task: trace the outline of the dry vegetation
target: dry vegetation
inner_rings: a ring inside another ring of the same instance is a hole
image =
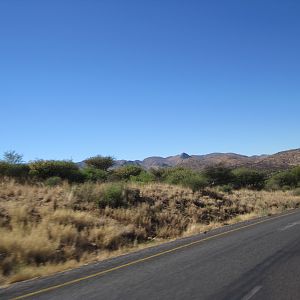
[[[70,268],[91,261],[103,258],[146,245],[151,245],[155,242],[195,233],[228,223],[259,215],[264,215],[298,207],[300,203],[300,196],[295,193],[278,191],[274,192],[241,190],[228,194],[207,189],[201,192],[193,192],[189,189],[165,184],[150,184],[144,185],[128,184],[121,194],[127,204],[117,208],[99,208],[99,201],[109,184],[95,184],[87,183],[73,186],[66,183],[55,187],[47,187],[42,184],[38,185],[20,184],[10,180],[5,180],[0,183],[0,283],[14,282]]]

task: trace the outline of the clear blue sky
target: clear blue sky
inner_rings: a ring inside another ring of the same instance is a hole
[[[37,158],[81,160],[94,154],[112,155],[119,159],[140,159],[152,155],[168,156],[183,152],[198,154],[213,152],[236,152],[250,155],[276,152],[281,150],[300,147],[300,2],[288,0],[189,1],[161,0],[145,1],[141,0],[131,1],[61,0],[57,1],[1,0],[0,5],[0,153],[10,149],[23,153],[26,161]]]

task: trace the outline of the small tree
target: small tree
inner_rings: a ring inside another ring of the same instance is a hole
[[[286,187],[293,188],[297,187],[298,184],[297,175],[295,172],[296,171],[283,171],[274,175],[269,179],[267,184],[267,188],[271,189],[282,188]]]
[[[106,171],[111,167],[113,166],[115,162],[114,160],[115,159],[110,156],[108,156],[104,157],[99,155],[97,156],[91,157],[85,160],[84,161],[87,166]]]
[[[80,182],[84,180],[84,175],[80,171],[78,167],[74,162],[70,161],[48,160],[37,160],[29,163],[30,170],[29,174],[33,177],[41,179],[47,179],[51,177],[58,177],[69,180],[71,182],[76,182],[76,181]]]
[[[3,157],[4,158],[3,160],[8,163],[11,164],[21,164],[23,161],[23,155],[16,152],[16,151],[11,150],[9,151],[4,152]]]
[[[182,185],[183,186],[191,188],[194,192],[200,190],[204,189],[208,184],[208,181],[204,174],[201,174],[190,169],[186,169],[181,167],[178,167],[174,168],[166,169],[164,176],[164,181],[170,184]]]
[[[107,172],[103,170],[89,167],[85,167],[85,168],[81,170],[82,175],[83,174],[86,181],[98,182],[102,182],[106,181],[108,176],[108,172]]]
[[[114,172],[117,178],[123,180],[129,180],[131,176],[136,176],[140,175],[143,170],[140,166],[132,165],[125,165],[115,170],[115,172]]]
[[[226,185],[232,183],[234,176],[231,169],[223,166],[221,165],[217,166],[215,166],[209,167],[205,169],[204,174],[208,179],[208,183],[209,182],[211,186]]]
[[[297,181],[299,187],[300,185],[300,166],[296,167],[291,170],[291,172],[295,177]]]
[[[156,180],[155,176],[151,173],[145,170],[144,170],[138,175],[134,176],[130,176],[130,180],[133,182],[137,182],[146,183],[154,182]]]
[[[0,161],[0,177],[2,176],[12,177],[16,179],[25,179],[29,174],[29,166],[26,164],[12,164],[4,161]]]
[[[233,172],[232,172],[234,176],[233,183],[235,188],[241,188],[245,187],[259,190],[263,188],[265,184],[265,181],[266,177],[264,173],[258,171],[245,168],[240,168],[233,170]]]
[[[150,168],[149,171],[154,176],[156,180],[160,181],[163,180],[164,176],[166,172],[166,169],[164,168]]]

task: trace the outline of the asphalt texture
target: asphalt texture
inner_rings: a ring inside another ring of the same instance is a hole
[[[280,215],[263,218],[237,224],[179,240],[100,262],[51,276],[22,282],[0,289],[0,299],[86,299],[122,299],[126,300],[143,299],[216,299],[241,300],[258,299],[284,299],[300,299],[300,210],[294,210]]]

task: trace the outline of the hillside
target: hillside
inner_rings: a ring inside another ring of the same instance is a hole
[[[155,156],[146,158],[142,161],[138,160],[134,161],[118,160],[115,167],[131,164],[138,165],[147,169],[153,168],[168,167],[181,166],[191,168],[195,170],[201,170],[207,167],[212,166],[221,165],[232,168],[242,167],[246,167],[258,169],[273,170],[281,170],[288,169],[294,166],[300,165],[300,149],[291,150],[285,151],[270,155],[261,155],[249,156],[233,153],[214,153],[203,155],[189,155],[185,153],[173,156],[165,157],[161,157]]]

